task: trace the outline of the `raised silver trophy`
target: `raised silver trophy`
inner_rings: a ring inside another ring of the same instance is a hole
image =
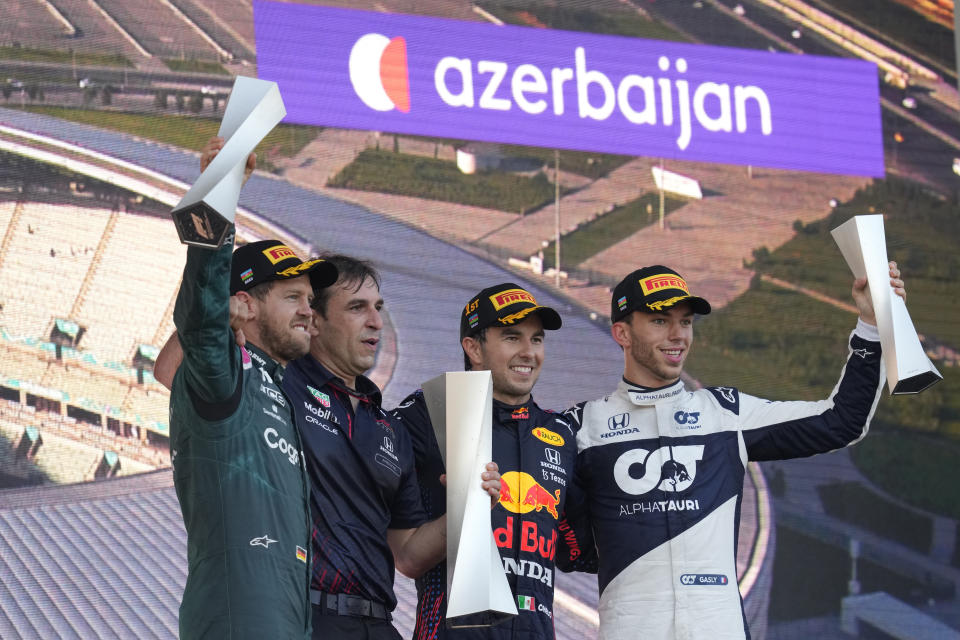
[[[285,116],[286,112],[276,83],[238,75],[235,81],[224,114],[218,134],[226,140],[223,148],[171,212],[181,243],[213,249],[221,246],[235,217],[240,191],[243,184],[246,159],[259,143]]]
[[[831,232],[845,259],[856,278],[867,278],[881,340],[889,391],[894,395],[918,393],[943,379],[925,352],[906,307],[905,301],[899,296],[892,294],[889,284],[889,274],[884,227],[882,214],[855,216]]]
[[[518,614],[491,529],[490,498],[480,485],[479,476],[492,457],[492,379],[489,371],[448,372],[423,384],[423,392],[446,469],[447,533],[447,627],[491,626]]]

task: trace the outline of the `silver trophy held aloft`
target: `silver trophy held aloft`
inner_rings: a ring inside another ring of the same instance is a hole
[[[856,215],[831,232],[845,259],[856,278],[867,278],[886,364],[888,388],[892,394],[912,394],[920,392],[943,379],[924,351],[903,299],[893,294],[889,285],[889,271],[883,220],[883,215]]]
[[[447,627],[487,626],[498,623],[518,613],[491,529],[490,497],[481,487],[480,474],[492,457],[492,379],[489,371],[466,371],[443,374],[421,385],[446,469],[447,535]]]
[[[225,145],[173,210],[171,214],[182,243],[214,249],[221,246],[235,217],[240,191],[243,184],[246,159],[259,143],[285,116],[286,112],[276,83],[238,75],[235,81],[224,114],[218,134],[225,139]]]

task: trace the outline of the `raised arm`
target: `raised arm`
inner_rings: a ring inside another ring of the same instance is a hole
[[[838,383],[826,400],[815,402],[772,402],[739,393],[735,390],[713,394],[721,404],[728,403],[739,416],[745,446],[750,460],[768,460],[804,457],[837,449],[854,443],[866,435],[883,388],[883,362],[875,316],[866,279],[859,279],[854,282],[852,293],[860,314],[856,328],[849,338],[847,359]],[[896,263],[890,262],[890,284],[895,294],[905,298],[906,294]]]

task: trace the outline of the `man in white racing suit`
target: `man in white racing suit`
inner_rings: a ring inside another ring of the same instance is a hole
[[[731,386],[687,390],[679,375],[692,342],[694,314],[710,313],[708,301],[691,295],[685,281],[675,271],[659,265],[635,270],[615,288],[612,300],[612,335],[625,353],[624,379],[609,396],[572,407],[567,413],[579,426],[577,472],[587,493],[586,507],[598,555],[600,636],[603,640],[749,638],[737,583],[735,552],[744,474],[747,461],[804,457],[834,450],[856,442],[865,435],[882,390],[881,344],[865,279],[854,281],[853,294],[861,317],[850,338],[848,356],[839,381],[828,398],[818,402],[774,402],[743,394]],[[895,263],[890,264],[891,285],[897,294],[906,297]]]

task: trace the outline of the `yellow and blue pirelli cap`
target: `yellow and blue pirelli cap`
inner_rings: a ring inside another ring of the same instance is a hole
[[[662,265],[653,265],[636,270],[623,279],[614,289],[611,304],[611,322],[617,322],[624,319],[633,311],[652,313],[663,311],[681,302],[688,302],[695,313],[703,315],[710,314],[711,305],[703,298],[691,295],[687,283],[677,272]]]
[[[334,265],[322,259],[300,260],[293,250],[278,240],[263,240],[238,247],[232,255],[230,290],[231,296],[239,291],[246,291],[259,284],[270,281],[291,278],[306,274],[310,276],[312,288],[316,290],[329,286],[337,280],[338,272]]]
[[[560,316],[554,309],[539,304],[531,293],[514,283],[509,282],[486,288],[473,297],[466,305],[461,315],[460,337],[471,336],[490,326],[510,326],[524,320],[528,315],[535,313],[540,316],[545,330],[557,330],[563,325]]]

